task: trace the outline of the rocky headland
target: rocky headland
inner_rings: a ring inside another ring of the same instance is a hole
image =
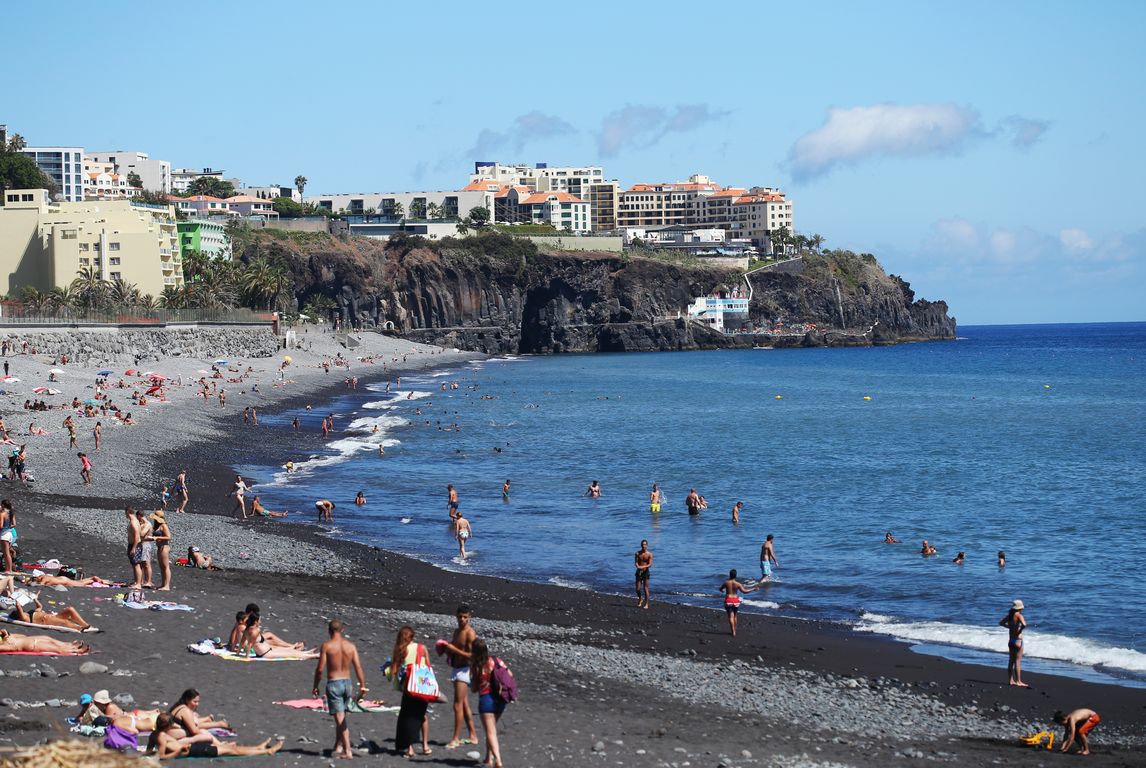
[[[640,256],[577,252],[542,252],[531,242],[497,233],[437,241],[398,236],[385,243],[364,238],[264,231],[250,234],[239,246],[241,259],[265,257],[283,261],[291,272],[298,307],[319,305],[355,326],[376,327],[416,341],[493,354],[704,349],[767,344],[775,346],[856,346],[954,338],[956,325],[945,302],[917,299],[906,281],[885,272],[873,256],[842,251],[809,252],[797,261],[751,272],[750,321],[768,329],[780,321],[790,331],[730,337],[686,320],[685,309],[697,297],[744,284],[742,271]]]

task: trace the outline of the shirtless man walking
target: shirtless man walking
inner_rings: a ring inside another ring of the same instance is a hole
[[[458,493],[452,484],[447,485],[448,495],[448,503],[447,501],[448,512],[451,519],[455,519],[458,515],[458,505],[459,507]]]
[[[324,671],[327,676],[325,694],[327,709],[334,718],[336,729],[333,756],[337,758],[352,759],[350,738],[346,716],[354,698],[360,699],[369,689],[365,686],[364,673],[356,646],[342,635],[343,623],[338,619],[332,619],[328,624],[330,639],[321,645],[318,664],[315,671],[312,693],[314,697],[319,697],[319,687]],[[351,696],[352,686],[350,675],[352,668],[358,682],[358,697]]]
[[[649,588],[650,570],[653,563],[653,554],[648,548],[648,540],[641,540],[640,548],[635,555],[635,586],[638,597],[638,607],[649,608]]]
[[[770,580],[772,573],[772,569],[779,566],[774,550],[773,543],[774,535],[768,534],[765,541],[762,546],[760,555],[761,577],[762,582]]]
[[[472,645],[477,638],[476,632],[470,624],[471,611],[468,605],[459,605],[456,612],[457,626],[451,641],[440,645],[439,652],[445,652],[451,669],[450,678],[454,688],[454,727],[453,736],[445,748],[452,749],[465,744],[477,744],[476,732],[468,698],[470,687],[470,665]],[[464,740],[460,739],[463,722],[468,732],[468,738]]]
[[[729,571],[729,578],[720,585],[719,589],[724,595],[724,605],[727,615],[731,634],[734,638],[737,632],[738,612],[740,601],[740,594],[755,591],[757,587],[747,587],[738,581],[736,568]]]

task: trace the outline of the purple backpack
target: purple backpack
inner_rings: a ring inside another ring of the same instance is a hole
[[[125,749],[138,750],[138,745],[137,736],[118,727],[113,724],[109,724],[106,728],[105,737],[103,744],[105,748],[116,750],[127,750]]]
[[[518,688],[515,678],[506,664],[499,658],[495,658],[491,681],[491,695],[509,704],[518,700]]]

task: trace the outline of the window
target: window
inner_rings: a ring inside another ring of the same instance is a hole
[[[119,272],[110,272],[110,276],[111,280],[117,280],[121,279],[121,273]]]
[[[120,257],[109,257],[109,264],[112,266],[116,266],[120,265]]]
[[[109,242],[109,251],[120,251],[120,242]]]
[[[79,251],[82,252],[88,252],[89,250],[89,244],[87,243],[79,243]]]

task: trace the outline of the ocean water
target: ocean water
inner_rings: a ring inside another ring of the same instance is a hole
[[[654,552],[653,597],[720,608],[716,587],[731,567],[743,578],[759,578],[759,546],[771,532],[780,564],[773,581],[747,597],[744,610],[842,622],[862,631],[910,640],[923,652],[1005,666],[1006,631],[996,625],[1015,597],[1026,602],[1028,668],[1136,685],[1146,682],[1146,324],[963,327],[959,341],[862,349],[754,350],[497,359],[403,379],[390,394],[379,381],[301,416],[304,429],[317,430],[321,413],[335,413],[337,432],[326,451],[314,456],[281,456],[300,465],[290,477],[278,467],[247,467],[270,509],[300,510],[312,522],[314,499],[328,497],[339,503],[331,535],[367,542],[455,569],[627,595],[633,589],[633,554],[644,537]],[[445,505],[448,483],[454,484],[475,532],[465,561],[458,557]],[[710,505],[698,518],[686,515],[684,497],[694,486]],[[660,515],[650,514],[646,498],[654,481],[668,496]],[[924,537],[940,550],[936,558],[919,556]],[[593,479],[604,488],[600,500],[582,495]],[[731,524],[731,507],[743,500],[740,525]],[[351,503],[358,489],[369,499],[363,508]],[[1007,568],[996,567],[996,551],[1006,550]],[[505,479],[513,481],[508,502],[500,494]],[[959,550],[967,556],[962,567],[950,562]],[[886,530],[905,543],[886,546]],[[285,426],[295,413],[276,417]]]

